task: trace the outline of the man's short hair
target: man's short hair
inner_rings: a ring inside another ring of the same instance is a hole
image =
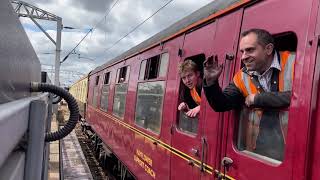
[[[257,39],[258,43],[264,47],[269,44],[271,43],[275,48],[275,42],[273,36],[267,31],[263,29],[250,29],[241,33],[241,38],[246,36],[251,33],[253,33],[257,35]]]
[[[180,63],[178,68],[179,74],[180,75],[185,72],[190,71],[196,72],[199,71],[196,63],[190,59],[186,59],[184,62]]]

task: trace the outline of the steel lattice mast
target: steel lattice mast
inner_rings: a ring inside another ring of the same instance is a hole
[[[15,0],[10,2],[12,3],[15,12],[17,13],[19,17],[27,17],[31,19],[39,28],[50,40],[56,47],[55,69],[55,75],[54,84],[58,86],[59,86],[59,82],[60,62],[61,42],[61,32],[63,27],[62,22],[62,18],[44,10],[22,1],[17,1]],[[35,19],[38,19],[52,21],[56,21],[57,23],[57,32],[56,41],[47,33]]]

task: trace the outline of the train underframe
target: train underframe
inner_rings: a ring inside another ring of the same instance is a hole
[[[109,176],[113,177],[118,180],[134,180],[136,179],[132,172],[129,171],[129,170],[111,150],[94,131],[88,123],[82,117],[81,122],[81,129],[82,131],[85,135],[91,142],[93,146],[92,150],[94,154],[96,159],[98,160],[100,165],[103,169],[103,170],[107,172],[107,176]]]

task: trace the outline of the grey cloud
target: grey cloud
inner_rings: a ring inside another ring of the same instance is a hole
[[[189,0],[175,0],[151,19],[138,29],[120,42],[107,52],[106,49],[113,45],[120,38],[126,34],[169,0],[120,0],[106,19],[101,22],[96,28],[94,32],[87,37],[76,50],[80,55],[84,57],[96,59],[94,62],[83,59],[79,59],[77,55],[70,55],[67,61],[63,63],[61,69],[76,71],[87,73],[93,68],[106,62],[162,30],[211,1],[212,0],[199,0],[195,1]],[[63,32],[62,37],[63,38],[61,59],[79,42],[89,28],[94,27],[99,20],[104,16],[106,11],[116,0],[95,0],[91,1],[83,0],[25,0],[28,2],[57,15],[63,17],[63,25],[79,28],[81,30],[70,30]],[[49,43],[51,43],[44,35],[40,35],[36,33],[28,33],[36,52],[50,51],[54,52],[55,48]],[[38,55],[42,63],[53,64],[54,55]],[[39,22],[47,29],[55,30],[55,22],[47,22],[43,21]],[[72,80],[77,80],[73,76]],[[33,24],[31,21],[27,23]]]
[[[116,1],[110,0],[96,0],[92,1],[84,0],[72,0],[72,4],[82,9],[85,9],[89,11],[102,13],[106,12],[106,10]]]

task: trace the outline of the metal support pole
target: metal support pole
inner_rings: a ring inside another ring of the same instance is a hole
[[[39,8],[25,2],[16,0],[12,0],[11,3],[13,4],[15,12],[17,13],[19,17],[29,17],[44,33],[56,46],[55,70],[54,85],[58,86],[60,85],[59,80],[60,66],[60,62],[61,42],[61,32],[63,27],[62,24],[62,18],[55,15]],[[39,19],[52,21],[56,21],[57,23],[57,31],[56,42],[52,39],[48,33],[40,26],[40,24],[35,21],[35,19]]]
[[[50,143],[48,142],[45,143],[45,148],[43,164],[43,169],[42,178],[43,180],[47,180],[48,178],[48,173],[50,150]],[[53,95],[51,94],[49,94],[48,105],[48,111],[46,123],[46,133],[51,132],[52,113],[52,101]]]
[[[30,106],[29,117],[29,126],[27,154],[26,159],[25,176],[25,180],[41,180],[42,173],[44,149],[45,141],[46,118],[47,116],[47,104],[42,100],[36,100],[31,102]]]
[[[56,51],[55,68],[55,76],[54,85],[59,86],[60,86],[59,80],[60,64],[60,60],[61,44],[61,39],[62,23],[62,19],[60,18],[58,18],[57,23],[57,29],[56,46]]]

